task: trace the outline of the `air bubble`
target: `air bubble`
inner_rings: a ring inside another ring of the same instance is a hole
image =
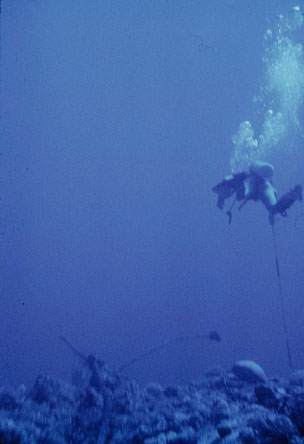
[[[303,25],[303,15],[299,6],[294,6],[291,14],[279,16],[279,21],[273,29],[267,29],[265,36],[265,51],[262,59],[265,69],[265,74],[260,86],[260,93],[253,98],[254,105],[261,107],[257,111],[258,115],[264,113],[264,121],[258,139],[254,138],[254,129],[251,122],[247,120],[241,123],[237,132],[232,138],[234,150],[230,163],[233,172],[241,171],[256,159],[264,160],[276,150],[280,150],[280,142],[289,135],[302,132],[298,115],[304,96],[304,72],[303,49],[301,44],[293,41],[291,33]]]

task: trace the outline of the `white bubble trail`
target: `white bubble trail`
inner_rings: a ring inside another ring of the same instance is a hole
[[[287,16],[280,15],[276,27],[267,30],[264,37],[264,54],[262,59],[264,66],[264,76],[261,82],[260,92],[253,100],[255,104],[264,115],[264,120],[259,131],[259,135],[255,137],[253,125],[248,121],[242,122],[237,132],[232,138],[234,149],[230,160],[231,172],[237,172],[247,168],[254,159],[264,160],[276,150],[280,149],[280,143],[290,134],[295,134],[301,130],[301,122],[299,118],[300,107],[304,98],[304,62],[302,45],[294,41],[294,33],[303,26],[304,18],[300,7],[295,6]]]

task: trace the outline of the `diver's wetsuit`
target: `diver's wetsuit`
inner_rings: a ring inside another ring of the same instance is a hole
[[[244,182],[245,188],[244,199],[248,200],[252,199],[253,200],[261,200],[267,209],[270,210],[277,202],[276,190],[268,179],[263,178],[252,172],[250,172]]]
[[[249,172],[243,172],[228,176],[219,184],[211,189],[218,194],[218,199],[217,206],[222,209],[224,208],[224,201],[235,193],[235,198],[230,209],[227,213],[231,222],[231,210],[235,200],[243,201],[239,208],[242,208],[245,203],[250,200],[261,201],[269,212],[269,220],[272,225],[274,222],[274,215],[280,213],[283,217],[287,216],[286,210],[297,200],[302,200],[302,189],[301,185],[297,185],[278,200],[276,191],[272,184],[271,179],[273,173],[273,169],[272,165],[266,162],[258,161],[254,161],[250,166]]]

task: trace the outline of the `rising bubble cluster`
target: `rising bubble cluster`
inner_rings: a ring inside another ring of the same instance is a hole
[[[256,159],[265,160],[275,150],[280,149],[280,144],[288,134],[297,133],[301,128],[301,123],[299,119],[299,110],[304,98],[304,68],[303,49],[301,44],[295,42],[295,32],[303,26],[304,19],[302,11],[297,5],[286,16],[280,15],[274,28],[266,31],[264,38],[264,54],[263,58],[264,70],[264,76],[261,82],[260,92],[254,99],[255,105],[259,107],[258,111],[262,112],[263,120],[258,136],[254,136],[254,129],[251,123],[247,121],[241,123],[237,132],[232,138],[234,149],[230,161],[232,172],[236,172],[248,167],[251,162]]]

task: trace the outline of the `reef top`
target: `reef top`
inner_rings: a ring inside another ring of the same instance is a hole
[[[163,385],[152,381],[144,387],[140,387],[136,382],[128,381],[109,369],[105,363],[96,359],[91,355],[85,360],[83,368],[73,378],[71,383],[53,379],[48,376],[38,376],[32,388],[28,390],[23,385],[16,389],[9,387],[0,387],[0,444],[177,444],[304,444],[304,370],[295,371],[288,379],[267,378],[262,368],[252,361],[239,361],[229,370],[217,369],[208,371],[199,381],[192,381],[182,385]]]

